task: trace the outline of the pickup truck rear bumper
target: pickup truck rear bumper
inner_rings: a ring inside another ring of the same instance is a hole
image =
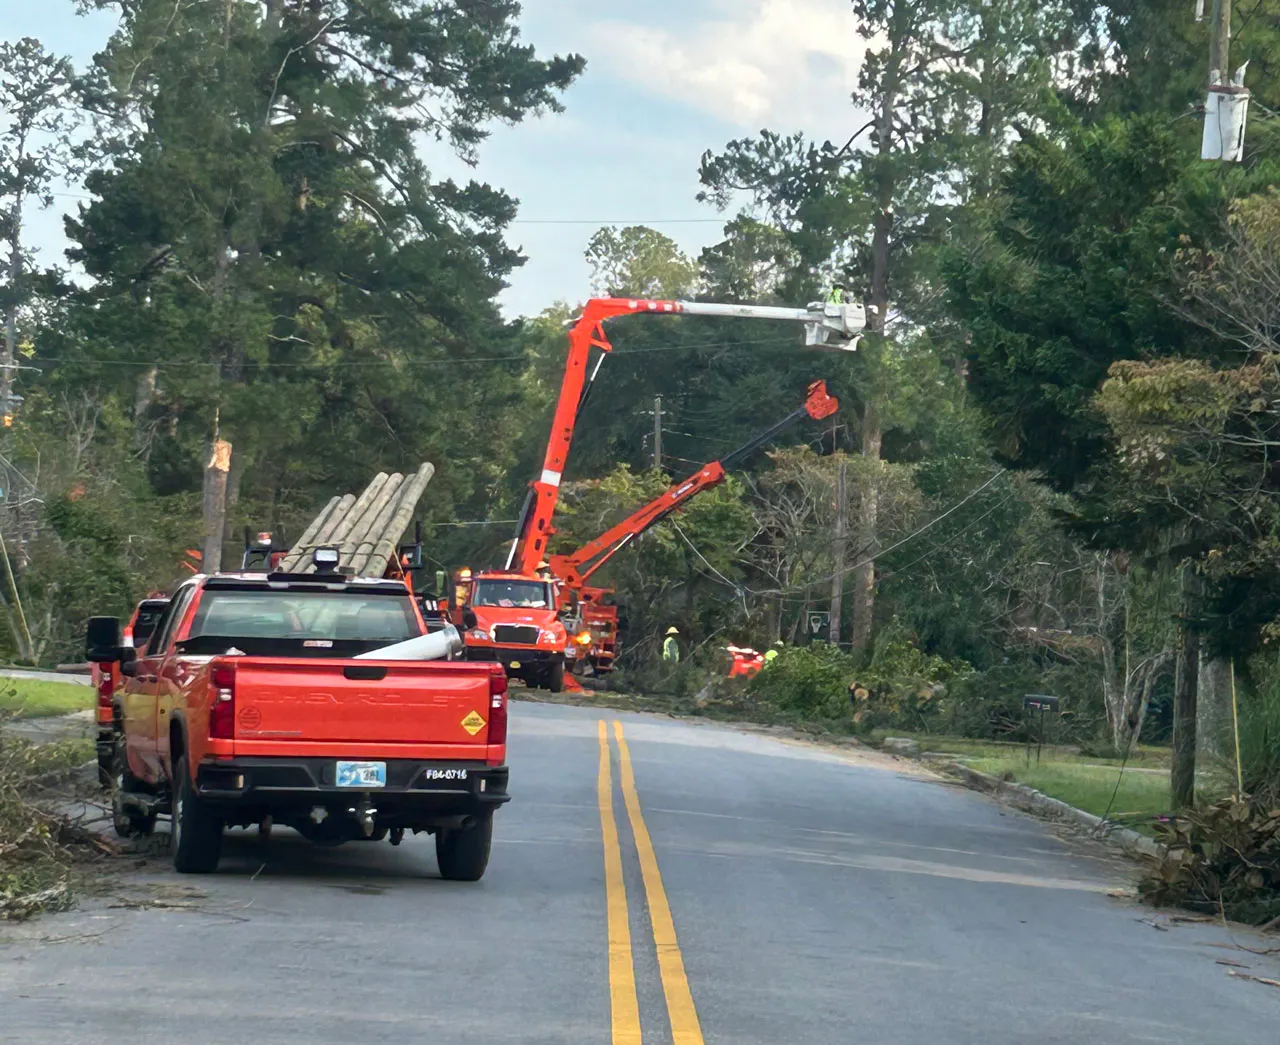
[[[379,823],[411,825],[487,814],[509,800],[507,766],[490,767],[475,763],[410,760],[386,760],[386,786],[381,788],[355,788],[335,786],[336,760],[329,758],[288,758],[244,757],[205,762],[197,768],[196,789],[203,800],[233,817],[238,813],[270,814],[283,822],[320,806],[338,815],[363,801],[377,808]]]

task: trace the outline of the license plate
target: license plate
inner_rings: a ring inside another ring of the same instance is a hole
[[[337,787],[350,788],[381,788],[386,786],[386,762],[360,762],[338,761],[336,765],[335,783]]]
[[[521,662],[512,660],[509,664],[509,667],[514,670],[518,670],[521,666]]]

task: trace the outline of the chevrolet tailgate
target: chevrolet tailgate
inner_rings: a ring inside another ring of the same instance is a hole
[[[235,754],[289,754],[297,744],[299,754],[339,753],[353,744],[371,756],[384,754],[423,757],[450,759],[485,759],[491,712],[490,668],[465,662],[302,659],[237,657],[217,659],[234,670]]]

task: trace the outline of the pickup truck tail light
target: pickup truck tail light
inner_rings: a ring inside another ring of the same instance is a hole
[[[487,744],[493,746],[506,744],[508,728],[508,684],[505,670],[499,665],[495,665],[496,670],[491,673],[489,682],[490,702]]]
[[[235,707],[235,669],[233,665],[215,665],[210,674],[210,710],[209,735],[211,739],[234,739]]]

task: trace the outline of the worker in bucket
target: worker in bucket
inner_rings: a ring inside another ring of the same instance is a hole
[[[662,657],[665,662],[675,664],[680,662],[680,651],[678,638],[679,632],[676,626],[668,627],[662,648]]]
[[[844,305],[845,284],[840,281],[835,281],[832,286],[827,297],[827,304],[840,305]]]
[[[767,667],[775,661],[784,645],[780,638],[764,653],[764,666]]]

